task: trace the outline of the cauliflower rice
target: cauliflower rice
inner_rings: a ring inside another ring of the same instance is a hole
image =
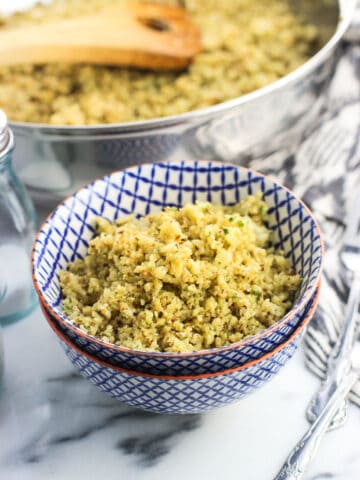
[[[63,311],[83,330],[108,342],[138,350],[173,352],[187,352],[227,345],[264,330],[282,318],[291,307],[301,280],[281,251],[275,251],[271,241],[272,232],[266,227],[267,207],[259,195],[251,195],[234,206],[220,206],[202,202],[186,205],[181,208],[169,207],[162,211],[137,219],[132,215],[112,223],[102,217],[96,220],[96,235],[90,242],[86,257],[70,264],[67,270],[60,271],[60,281],[63,297]]]
[[[126,68],[82,64],[72,65],[59,63],[40,65],[23,64],[0,68],[0,107],[6,111],[11,121],[35,122],[56,125],[78,125],[103,124],[142,120],[177,114],[209,106],[235,98],[273,82],[300,66],[318,49],[319,37],[317,29],[294,14],[286,0],[157,0],[163,3],[183,5],[189,12],[202,34],[203,51],[198,54],[189,68],[180,72],[149,72]],[[9,29],[93,12],[114,3],[134,0],[54,0],[49,6],[39,5],[28,11],[16,14],[8,18],[0,18],[0,29]]]

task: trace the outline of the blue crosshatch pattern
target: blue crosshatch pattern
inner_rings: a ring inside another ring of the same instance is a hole
[[[60,328],[81,348],[111,362],[133,368],[140,368],[145,372],[190,375],[201,366],[202,372],[223,370],[260,356],[257,346],[261,345],[262,353],[270,351],[290,335],[297,326],[307,304],[316,289],[321,269],[322,255],[321,239],[316,224],[303,205],[288,191],[278,184],[258,173],[232,165],[206,161],[196,162],[166,162],[142,165],[118,172],[94,182],[64,201],[54,212],[43,227],[34,246],[34,276],[43,301],[50,314],[55,315]],[[117,347],[85,334],[66,318],[61,309],[61,297],[57,272],[75,259],[83,257],[94,232],[93,225],[94,218],[101,215],[111,220],[133,213],[139,216],[170,206],[181,206],[186,203],[198,200],[207,200],[214,203],[233,204],[248,195],[259,191],[261,191],[269,208],[270,226],[273,230],[276,245],[283,250],[303,279],[294,308],[296,312],[291,312],[273,327],[249,339],[227,348],[207,350],[205,355],[181,357],[167,354],[145,355]]]
[[[298,335],[282,349],[255,364],[240,370],[203,378],[170,379],[154,376],[144,376],[123,372],[101,364],[75,350],[63,341],[59,340],[66,354],[82,375],[107,395],[133,406],[149,411],[160,413],[180,414],[199,413],[232,403],[251,393],[271,379],[293,355],[298,345],[301,335]]]

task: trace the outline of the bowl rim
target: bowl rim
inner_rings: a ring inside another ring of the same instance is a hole
[[[292,82],[303,78],[324,61],[327,57],[338,44],[348,29],[353,19],[357,0],[337,0],[338,16],[337,23],[334,27],[332,35],[320,49],[305,62],[297,68],[279,79],[261,88],[215,105],[185,112],[180,114],[145,120],[105,124],[85,125],[50,125],[46,123],[24,122],[10,122],[11,126],[15,128],[38,129],[44,134],[56,137],[60,137],[68,135],[72,137],[102,136],[111,133],[122,134],[151,131],[160,128],[165,128],[180,125],[185,125],[189,122],[199,122],[205,118],[212,117],[220,113],[229,111],[251,101],[256,100],[281,88]]]
[[[159,357],[164,358],[174,358],[178,359],[212,355],[218,353],[235,349],[246,345],[269,335],[297,314],[309,301],[317,286],[322,274],[325,248],[324,241],[319,225],[310,209],[296,194],[276,180],[271,176],[261,173],[256,170],[242,166],[226,162],[207,160],[188,160],[182,161],[169,161],[146,163],[129,167],[112,172],[89,183],[80,188],[60,202],[47,217],[38,230],[33,244],[31,257],[32,269],[32,281],[40,302],[51,315],[62,325],[69,329],[74,333],[86,340],[113,351],[124,353],[131,355],[140,355],[153,358]],[[223,346],[189,352],[162,352],[137,350],[107,342],[84,331],[69,319],[68,317],[64,318],[59,315],[47,301],[37,278],[37,271],[35,265],[36,248],[38,243],[39,238],[48,224],[56,214],[59,209],[74,196],[82,191],[89,190],[98,182],[117,174],[135,170],[156,165],[184,165],[191,164],[228,166],[238,170],[258,176],[288,192],[303,208],[314,224],[320,243],[318,274],[313,281],[314,285],[303,297],[297,308],[289,310],[281,319],[271,326],[251,336],[233,343]]]
[[[73,350],[79,354],[86,357],[87,359],[104,367],[110,369],[133,376],[163,380],[197,380],[233,374],[254,366],[274,356],[291,344],[306,327],[312,318],[318,305],[321,288],[321,280],[319,280],[311,308],[301,320],[300,324],[286,340],[278,345],[271,351],[258,358],[247,362],[237,367],[235,367],[218,372],[195,375],[185,375],[181,376],[167,375],[158,375],[134,371],[110,364],[82,350],[77,346],[71,342],[69,338],[61,331],[56,327],[52,319],[42,304],[41,307],[42,311],[50,327],[58,338]]]

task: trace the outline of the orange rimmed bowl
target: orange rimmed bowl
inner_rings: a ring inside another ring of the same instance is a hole
[[[320,230],[312,214],[302,201],[286,188],[272,179],[254,171],[233,165],[207,161],[189,162],[167,162],[141,165],[120,171],[96,181],[80,190],[57,207],[40,230],[34,245],[32,261],[34,284],[42,305],[57,326],[74,345],[97,358],[115,366],[119,365],[130,370],[159,375],[193,375],[220,372],[260,358],[284,342],[296,330],[310,301],[319,285],[323,256],[323,244]],[[89,241],[93,235],[93,220],[98,216],[104,216],[110,220],[132,213],[144,215],[167,206],[180,206],[188,202],[203,200],[230,205],[257,191],[262,192],[269,209],[269,226],[273,230],[275,246],[283,250],[302,280],[296,300],[291,310],[279,321],[271,327],[253,336],[227,346],[188,353],[171,353],[139,351],[108,343],[90,335],[79,328],[63,313],[61,306],[61,294],[58,276],[59,270],[66,268],[68,263],[85,255]]]

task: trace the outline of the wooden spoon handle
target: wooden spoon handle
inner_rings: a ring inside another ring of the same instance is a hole
[[[69,63],[87,63],[130,66],[159,69],[179,69],[188,65],[201,48],[200,35],[198,30],[184,10],[180,8],[153,4],[124,4],[102,10],[96,15],[69,19],[40,25],[0,32],[0,64],[64,62]]]

